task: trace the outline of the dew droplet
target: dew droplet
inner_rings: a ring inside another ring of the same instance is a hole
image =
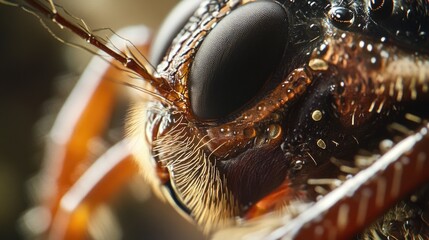
[[[314,121],[316,121],[316,122],[321,120],[323,116],[322,112],[320,110],[317,110],[313,111],[311,116]]]
[[[329,11],[328,16],[332,23],[338,27],[347,27],[351,26],[354,22],[355,17],[353,16],[355,15],[353,11],[347,8],[343,7],[334,7]]]
[[[247,138],[252,138],[256,136],[256,130],[252,127],[247,127],[249,128],[245,128],[243,131],[244,136]]]
[[[268,136],[270,139],[274,139],[278,138],[281,134],[281,130],[282,130],[280,125],[276,124],[272,124],[267,128]]]
[[[315,59],[311,59],[309,62],[309,66],[312,70],[317,71],[326,71],[329,67],[325,60],[320,59],[316,58]]]
[[[326,149],[326,144],[324,140],[320,139],[318,139],[317,142],[317,146],[322,149]]]
[[[372,44],[368,44],[367,46],[367,50],[368,52],[372,52],[373,48],[373,45]]]
[[[324,43],[323,43],[319,46],[318,55],[319,55],[321,56],[326,54],[328,50],[328,45]]]

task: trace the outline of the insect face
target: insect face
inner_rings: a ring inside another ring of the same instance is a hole
[[[308,179],[341,179],[341,175],[359,172],[353,157],[363,150],[379,155],[378,144],[385,138],[396,138],[385,126],[402,120],[406,114],[416,114],[424,119],[428,116],[423,104],[427,101],[427,71],[428,61],[425,50],[427,27],[427,3],[415,4],[372,1],[368,2],[244,2],[236,4],[213,1],[202,5],[174,41],[158,71],[179,94],[177,108],[166,108],[160,115],[159,108],[149,113],[155,121],[149,124],[149,128],[156,129],[148,137],[152,139],[154,162],[170,176],[166,184],[178,204],[208,230],[231,224],[233,217],[253,217],[261,214],[256,209],[261,202],[270,205],[261,212],[290,208],[292,203],[312,203],[322,195],[320,187],[313,189]],[[344,173],[334,159],[355,170]],[[282,196],[273,200],[263,196],[280,192]],[[405,9],[417,16],[404,19]],[[399,32],[409,32],[409,38],[402,38]],[[398,21],[396,28],[386,23],[390,21]],[[257,24],[271,26],[267,30]],[[412,113],[406,111],[412,105],[414,109]],[[403,66],[409,66],[410,71],[405,71]],[[418,29],[409,23],[418,23]],[[381,129],[375,134],[374,129]],[[199,169],[192,172],[188,169]]]
[[[283,218],[273,223],[268,220],[259,225],[271,230],[271,239],[286,236],[294,237],[301,233],[309,238],[350,238],[373,221],[397,200],[426,181],[428,139],[427,135],[429,66],[427,34],[429,30],[428,17],[429,4],[425,1],[244,1],[209,0],[197,5],[183,5],[194,11],[178,12],[180,21],[192,15],[181,28],[177,23],[164,39],[173,39],[169,48],[166,40],[157,40],[161,44],[154,52],[154,59],[161,59],[155,72],[132,54],[112,48],[81,27],[70,24],[59,15],[33,0],[28,0],[31,6],[113,56],[124,66],[146,80],[146,93],[151,93],[154,99],[138,104],[130,115],[129,138],[135,156],[142,170],[155,189],[159,188],[183,212],[193,218],[207,234],[240,224],[237,219],[248,221],[271,212],[279,213]],[[396,235],[426,237],[427,191],[414,195],[412,214],[396,218],[391,214],[367,232],[368,236],[392,237]],[[408,182],[403,181],[403,174],[413,172],[409,169],[415,170],[416,176]],[[392,225],[401,225],[404,230],[385,230]],[[410,219],[417,222],[414,228],[406,226]],[[249,233],[244,227],[231,231]],[[310,231],[305,224],[316,224]],[[363,204],[351,208],[359,199]]]

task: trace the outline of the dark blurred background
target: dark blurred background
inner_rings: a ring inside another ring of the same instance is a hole
[[[41,25],[35,17],[19,9],[3,5],[0,5],[0,113],[0,239],[23,239],[18,226],[18,220],[31,205],[28,193],[28,180],[38,172],[43,156],[43,140],[47,130],[43,123],[47,112],[52,112],[52,105],[50,100],[54,95],[58,95],[58,82],[77,78],[92,54],[80,50],[68,47],[54,39]],[[75,15],[84,19],[92,28],[107,27],[117,30],[124,26],[144,23],[152,29],[156,30],[164,17],[178,0],[93,0],[89,1],[81,0],[56,1]],[[151,213],[147,213],[152,231],[145,238],[151,238],[153,232],[171,232],[172,235],[160,235],[175,238],[200,238],[201,236],[188,224],[174,213],[170,216],[171,209],[166,210],[158,203],[150,203],[143,212],[155,208]],[[181,224],[174,224],[176,220]]]

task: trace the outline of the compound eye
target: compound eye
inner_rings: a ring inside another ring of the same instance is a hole
[[[225,117],[241,108],[255,97],[280,64],[287,43],[288,31],[287,13],[283,7],[274,2],[261,1],[249,3],[238,8],[223,19],[219,23],[207,36],[196,53],[189,75],[188,86],[192,110],[196,117],[204,120],[217,119]]]
[[[160,28],[151,48],[150,57],[151,62],[155,64],[159,64],[166,53],[173,40],[183,27],[198,7],[203,0],[184,0],[179,2],[167,17]]]

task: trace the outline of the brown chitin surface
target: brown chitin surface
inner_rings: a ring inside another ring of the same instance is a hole
[[[338,72],[342,87],[341,91],[337,91],[335,97],[335,104],[342,122],[345,126],[358,126],[363,124],[373,116],[382,113],[384,109],[389,109],[395,104],[423,99],[427,99],[428,92],[429,66],[428,56],[416,52],[406,51],[382,38],[378,43],[370,38],[350,32],[338,31],[334,34],[326,38],[323,43],[313,54],[309,64],[317,70],[327,70],[328,65],[334,67]]]
[[[157,70],[161,76],[169,81],[170,86],[174,89],[175,95],[180,97],[169,99],[174,103],[174,107],[167,107],[157,103],[149,107],[148,116],[149,120],[145,127],[148,140],[152,144],[153,161],[157,168],[158,175],[168,176],[163,186],[169,193],[163,195],[177,204],[199,224],[205,232],[231,224],[239,212],[239,206],[232,193],[227,189],[225,179],[216,167],[205,147],[206,134],[199,131],[195,117],[191,113],[189,101],[189,95],[187,85],[190,65],[197,49],[207,34],[215,25],[219,21],[234,8],[241,4],[240,2],[226,4],[226,1],[212,1],[210,6],[203,6],[198,9],[194,16],[172,43],[172,47],[163,61],[159,65]],[[219,14],[211,14],[215,11]],[[175,196],[170,197],[170,193]]]
[[[321,45],[314,50],[308,63],[311,78],[308,82],[323,81],[333,81],[335,86],[333,106],[341,123],[341,128],[346,128],[356,135],[356,142],[365,138],[367,133],[359,136],[360,132],[365,133],[367,126],[373,127],[388,123],[388,118],[398,113],[404,104],[427,100],[428,96],[429,62],[426,55],[399,48],[394,44],[384,39],[377,40],[357,34],[335,29],[335,33],[327,35]],[[281,210],[288,207],[291,203],[296,204],[291,196],[298,190],[288,190],[282,185],[271,194],[257,202],[246,216],[252,218],[276,209]],[[336,172],[334,164],[322,164],[311,169],[305,176],[318,176],[335,177]],[[300,182],[308,182],[300,177],[293,179],[288,178],[284,181],[291,186],[301,186]],[[320,149],[331,148],[342,144],[339,140],[330,146],[321,139],[316,143]],[[309,113],[314,121],[320,121],[319,110]],[[283,196],[278,197],[278,192],[286,192]],[[377,212],[382,212],[381,207]],[[325,170],[330,166],[331,170]],[[234,172],[240,176],[240,172]],[[318,170],[321,174],[316,173]],[[353,129],[357,129],[355,133]]]
[[[338,128],[357,129],[367,126],[379,126],[392,123],[388,118],[401,113],[404,105],[423,104],[428,99],[429,73],[429,59],[427,55],[400,48],[385,39],[378,40],[358,34],[335,29],[326,35],[320,46],[314,49],[308,62],[308,66],[312,77],[311,82],[320,81],[334,81],[336,86],[333,96],[333,104],[341,124]],[[349,239],[366,227],[400,199],[406,196],[427,181],[427,167],[428,155],[427,121],[418,117],[414,121],[423,128],[416,129],[417,133],[408,139],[409,145],[403,142],[393,151],[385,155],[383,159],[391,159],[392,163],[381,167],[360,186],[356,185],[334,201],[333,197],[338,191],[322,199],[324,204],[333,204],[312,217],[305,219],[323,203],[306,211],[298,210],[282,216],[281,220],[269,220],[244,224],[249,232],[241,232],[262,238],[275,239],[282,237],[286,239]],[[427,235],[426,212],[418,212],[402,203],[395,207],[373,228],[369,228],[363,237],[389,237],[395,239],[401,239],[405,236],[421,237]],[[300,205],[290,199],[294,191],[281,185],[278,189],[252,206],[248,212],[247,218],[257,217],[274,210],[283,211],[294,204]],[[287,179],[284,183],[293,186],[299,186],[298,182],[310,183],[313,179],[303,179],[299,178]],[[220,232],[217,237],[227,235],[242,236],[239,231],[230,231]],[[321,121],[322,113],[314,111],[310,116],[316,121]],[[342,172],[351,176],[361,169],[351,168],[349,172]],[[314,172],[320,171],[322,166],[316,166],[309,171]],[[328,174],[340,183],[346,179],[336,179],[336,175]],[[322,144],[328,150],[336,145]],[[328,164],[334,174],[336,165]],[[384,128],[376,128],[371,132],[383,131]],[[292,218],[303,212],[307,213],[295,219]],[[408,221],[409,229],[401,228]],[[324,182],[336,183],[331,178]],[[421,197],[417,194],[413,197],[417,199]],[[407,176],[414,176],[407,181]],[[407,211],[408,216],[402,212]],[[265,235],[264,231],[270,232]],[[279,197],[279,193],[284,195]]]
[[[388,123],[387,118],[401,112],[401,108],[405,105],[421,103],[428,100],[429,74],[429,59],[427,55],[400,48],[385,39],[378,41],[355,33],[335,30],[333,34],[327,35],[321,45],[314,50],[308,64],[314,76],[318,73],[340,80],[334,93],[334,107],[343,126],[352,129],[358,129],[362,126],[376,124],[379,120],[383,123]],[[395,203],[394,194],[404,196],[414,189],[408,184],[405,191],[394,184],[399,185],[405,179],[397,180],[398,174],[407,175],[412,175],[412,172],[422,172],[426,167],[421,164],[428,160],[424,148],[427,144],[426,125],[420,130],[425,139],[417,144],[414,150],[405,153],[394,166],[394,170],[378,173],[383,176],[375,176],[365,186],[356,191],[355,195],[344,199],[328,211],[321,222],[316,221],[302,229],[297,237],[302,238],[321,239],[350,237],[376,218],[380,214]],[[383,224],[389,224],[381,222],[379,228],[384,228],[386,234],[396,234],[403,230],[387,230]],[[375,207],[371,210],[351,207],[358,204],[365,199],[365,207]],[[408,165],[411,158],[412,165],[407,167],[408,174],[404,174],[402,164]],[[344,214],[358,218],[358,224],[353,220],[349,220]],[[420,186],[426,179],[415,177],[414,181],[418,181]],[[380,191],[390,191],[395,192],[382,197]],[[369,229],[370,234],[380,230]],[[285,203],[287,206],[289,200],[285,198]],[[377,204],[370,204],[369,199]],[[424,123],[419,118],[419,124]],[[400,215],[400,208],[396,214]],[[363,218],[361,214],[368,214]]]
[[[224,158],[238,153],[245,147],[254,141],[256,146],[270,145],[278,145],[282,139],[281,114],[285,112],[281,112],[299,98],[305,91],[307,87],[312,83],[309,75],[303,67],[295,70],[271,92],[247,110],[229,122],[218,126],[203,128],[203,132],[205,132],[210,140],[207,144],[208,150],[212,152],[215,156],[219,156]]]
[[[299,59],[286,66],[278,85],[241,109],[241,113],[212,121],[203,121],[194,116],[190,109],[188,75],[195,52],[209,31],[224,17],[243,2],[231,1],[215,1],[197,11],[194,17],[198,20],[190,23],[175,41],[163,63],[159,67],[160,76],[155,77],[131,57],[112,51],[90,33],[70,24],[54,12],[50,12],[33,1],[28,1],[32,6],[55,21],[66,26],[91,44],[102,49],[126,66],[148,80],[158,90],[165,105],[155,103],[146,117],[144,113],[142,119],[148,117],[146,133],[158,176],[161,182],[172,194],[171,200],[191,216],[207,231],[232,223],[237,216],[250,215],[253,206],[263,206],[257,215],[300,202],[318,202],[319,192],[308,187],[314,179],[320,185],[324,177],[336,178],[328,180],[335,183],[339,168],[328,160],[339,155],[353,158],[362,140],[367,140],[375,127],[386,125],[394,121],[391,117],[402,112],[404,104],[428,100],[428,56],[412,52],[419,47],[401,48],[383,37],[376,41],[361,27],[343,31],[326,24],[321,35],[302,43],[311,45],[323,38],[322,43],[313,51],[307,46],[288,54]],[[417,144],[424,137],[422,144],[427,146],[427,135],[422,133],[414,143],[415,149],[401,155],[409,158],[394,159],[392,174],[385,171],[371,179],[377,182],[377,189],[390,190],[390,203],[384,204],[385,194],[376,195],[374,213],[368,219],[374,218],[400,196],[405,194],[401,184],[402,174],[412,171],[402,171],[403,164],[414,167],[420,174],[411,181],[406,191],[425,181],[420,172],[428,166],[419,164],[424,148]],[[324,226],[314,233],[319,236],[338,234],[322,230],[326,226],[334,230],[334,224],[349,234],[368,224],[359,214],[351,210],[349,203],[338,202],[333,204],[323,220]],[[353,24],[354,16],[353,11],[341,7],[329,12],[331,21],[336,21],[339,28],[347,28]],[[348,225],[347,213],[354,213],[361,222]],[[325,120],[325,112],[334,113],[331,122]],[[286,4],[295,15],[294,0]],[[423,118],[418,124],[426,124],[427,115],[425,110]],[[366,188],[360,188],[354,193],[358,196]],[[315,216],[302,223],[314,223]],[[295,47],[301,43],[295,39],[291,39]],[[378,184],[386,180],[390,185]],[[327,107],[321,100],[331,103]],[[327,122],[326,126],[320,125],[321,121]],[[317,2],[307,4],[317,6]],[[332,5],[327,4],[325,10]]]
[[[426,125],[394,147],[391,152],[380,158],[378,163],[372,165],[358,174],[353,178],[337,188],[313,205],[303,207],[298,204],[293,207],[298,216],[270,214],[259,219],[254,219],[242,225],[240,229],[226,229],[215,234],[215,239],[222,239],[226,236],[238,239],[247,236],[252,236],[259,239],[355,239],[352,237],[377,218],[379,214],[384,212],[396,202],[398,197],[403,198],[408,191],[414,191],[414,187],[426,183],[428,178],[426,172],[428,168],[428,126]],[[415,217],[412,209],[400,203],[384,217],[392,221],[382,221],[377,224],[379,228],[368,228],[364,234],[357,239],[424,239],[427,234],[427,212],[418,212]],[[408,221],[408,229],[400,227],[401,221]],[[413,179],[407,179],[409,175],[414,175]],[[409,211],[404,214],[399,211]]]
[[[242,4],[240,1],[232,3],[231,2],[225,3],[225,1],[214,1],[209,5],[200,7],[188,24],[183,29],[177,38],[173,40],[172,47],[161,63],[158,66],[157,70],[160,74],[162,78],[167,79],[176,93],[180,96],[179,99],[171,99],[179,109],[188,114],[187,118],[191,114],[189,108],[189,94],[187,86],[188,77],[191,64],[196,51],[201,43],[210,31],[214,28],[217,23],[234,9]],[[214,12],[218,14],[211,14]]]
[[[377,121],[385,119],[399,112],[401,107],[405,105],[428,100],[429,72],[429,59],[427,55],[402,49],[384,39],[375,42],[370,38],[354,33],[335,30],[334,34],[328,35],[319,47],[314,50],[308,63],[313,75],[326,76],[340,80],[337,84],[341,87],[334,91],[334,107],[338,113],[338,117],[342,125],[351,129],[367,125]],[[292,227],[285,226],[284,236],[300,239],[335,239],[349,238],[361,230],[394,204],[398,196],[405,196],[417,186],[424,184],[427,180],[425,173],[427,158],[427,126],[424,126],[416,136],[414,150],[402,152],[391,166],[387,167],[375,175],[365,184],[357,189],[352,196],[345,197],[331,208],[322,214],[322,220],[315,219],[309,223],[303,222],[304,227],[296,225],[299,220],[290,222]],[[376,227],[368,230],[367,235],[380,236],[378,230],[391,237],[398,237],[411,236],[412,232],[404,229],[395,229],[385,224],[395,224],[399,226],[406,216],[401,216],[400,211],[409,211],[410,219],[421,221],[425,216],[414,216],[412,211],[405,206],[398,206],[388,214]],[[425,227],[413,222],[417,236],[419,231],[426,232]],[[284,201],[286,207],[290,202],[287,196],[277,200]],[[412,181],[406,181],[403,177],[414,175]],[[257,205],[266,203],[263,198]],[[277,210],[283,209],[277,204]],[[399,220],[395,220],[395,213]],[[251,210],[255,211],[256,205]]]
[[[173,44],[167,56],[157,69],[160,75],[169,81],[178,98],[169,98],[178,109],[170,108],[157,104],[149,115],[149,129],[153,145],[154,158],[163,181],[174,195],[174,201],[208,231],[234,222],[234,217],[245,215],[247,210],[255,204],[269,206],[266,211],[283,208],[296,200],[309,202],[316,201],[319,194],[308,186],[308,179],[337,178],[339,170],[337,165],[330,163],[330,157],[338,155],[352,158],[360,146],[360,141],[365,141],[378,127],[386,125],[403,104],[428,98],[428,57],[399,47],[385,38],[376,39],[356,32],[339,30],[326,22],[322,34],[314,42],[322,42],[314,48],[301,48],[309,53],[305,62],[294,61],[277,87],[239,113],[221,121],[201,121],[190,111],[188,77],[193,58],[198,47],[210,30],[237,5],[220,4],[211,6],[217,9],[196,11],[201,13],[201,18],[188,24]],[[332,100],[332,104],[319,109],[312,106],[326,97]],[[283,197],[272,197],[271,193],[284,193]],[[303,124],[296,115],[306,116]],[[218,14],[204,14],[215,10]],[[327,112],[334,114],[328,117]]]
[[[374,43],[373,39],[349,32],[338,31],[334,34],[327,37],[319,48],[314,51],[309,62],[310,68],[319,72],[330,71],[332,76],[342,80],[340,84],[343,88],[335,92],[334,101],[341,123],[352,128],[357,128],[381,116],[388,116],[397,112],[401,106],[414,102],[428,101],[429,73],[429,59],[427,55],[402,49],[384,39]],[[427,168],[427,126],[424,126],[415,136],[414,149],[402,152],[391,166],[386,166],[363,185],[355,190],[351,196],[345,196],[332,207],[321,214],[323,220],[316,219],[302,227],[294,226],[298,221],[293,221],[290,227],[283,227],[290,229],[282,233],[286,236],[301,239],[342,239],[351,237],[377,218],[379,214],[385,211],[394,204],[399,195],[403,197],[415,190],[415,186],[420,186],[428,180],[424,173]],[[388,236],[395,239],[400,239],[405,236],[423,237],[427,233],[424,221],[424,213],[415,213],[415,210],[402,203],[372,227],[362,237]],[[401,225],[403,221],[413,225],[407,229]],[[413,176],[413,179],[405,180],[406,176]]]
[[[242,210],[242,201],[236,199],[241,196],[237,189],[229,190],[228,183],[229,179],[219,169],[216,162],[219,158],[225,158],[239,154],[247,147],[255,142],[258,147],[278,146],[282,138],[281,116],[275,112],[283,108],[302,94],[310,83],[310,77],[304,68],[299,68],[293,71],[269,94],[253,104],[245,111],[226,123],[202,122],[195,118],[190,111],[187,83],[190,66],[196,50],[212,27],[233,9],[243,2],[229,2],[225,4],[220,1],[218,5],[213,4],[208,15],[204,12],[210,10],[204,8],[196,12],[198,16],[195,23],[190,22],[174,41],[173,46],[158,68],[161,76],[170,80],[171,85],[182,98],[176,99],[171,99],[178,108],[178,110],[166,109],[162,106],[158,106],[166,112],[153,112],[147,127],[152,130],[149,138],[153,138],[153,146],[154,159],[157,163],[159,175],[165,176],[168,171],[171,175],[169,186],[175,193],[175,201],[182,205],[196,221],[202,225],[204,230],[208,231],[217,227],[230,224]],[[286,172],[284,168],[278,168],[280,178],[273,178],[277,185],[282,181]],[[248,174],[246,168],[243,168],[244,174]],[[210,13],[216,11],[216,15]]]

